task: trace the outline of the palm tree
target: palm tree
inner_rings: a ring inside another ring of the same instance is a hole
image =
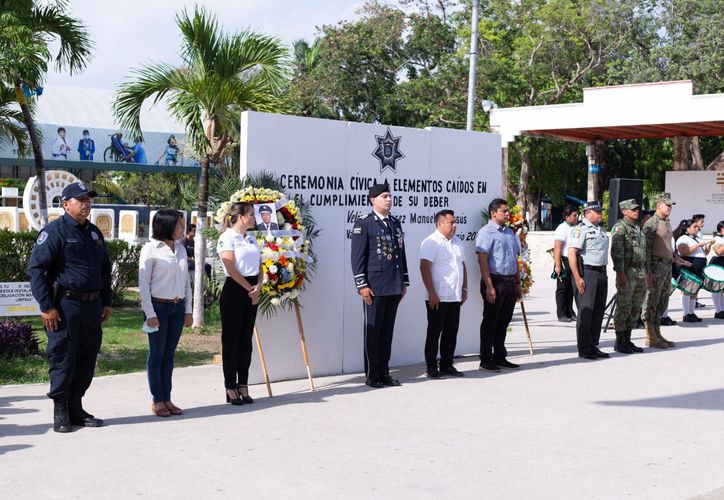
[[[181,65],[177,67],[163,63],[149,65],[133,71],[132,79],[120,87],[114,105],[114,112],[122,127],[132,135],[141,136],[140,114],[143,103],[150,98],[154,104],[163,102],[171,114],[185,125],[186,140],[198,157],[201,168],[197,224],[199,236],[195,240],[195,255],[206,256],[206,242],[202,231],[207,225],[209,166],[220,162],[230,142],[230,134],[238,120],[240,112],[246,110],[277,112],[284,110],[279,95],[286,79],[287,65],[287,51],[278,39],[248,31],[228,35],[220,32],[215,16],[207,13],[205,9],[196,7],[192,17],[184,10],[176,19],[182,38]],[[204,288],[203,273],[196,273],[194,287],[194,317],[194,327],[203,326],[203,304]]]
[[[33,0],[0,0],[0,80],[14,88],[16,102],[20,105],[23,122],[30,138],[35,161],[36,174],[39,184],[39,203],[42,225],[47,224],[47,204],[46,200],[44,166],[40,138],[34,122],[31,104],[23,93],[23,86],[34,89],[41,85],[52,57],[51,44],[58,43],[55,65],[58,70],[67,68],[72,75],[84,69],[90,57],[92,45],[85,25],[66,13],[68,4],[67,0],[58,0],[37,5]]]
[[[17,146],[18,156],[23,157],[27,155],[29,147],[27,132],[25,128],[21,125],[23,117],[21,112],[17,110],[14,91],[9,87],[0,83],[0,140],[6,139]]]

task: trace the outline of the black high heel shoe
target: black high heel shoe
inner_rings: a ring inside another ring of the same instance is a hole
[[[226,397],[226,401],[227,403],[231,403],[233,405],[243,405],[244,403],[243,399],[239,396],[238,392],[234,389],[225,389]],[[229,395],[229,391],[233,391],[236,396],[236,398],[231,398]]]
[[[253,398],[251,398],[248,394],[246,395],[241,394],[241,389],[246,389],[248,393],[248,386],[246,385],[238,385],[237,388],[237,392],[242,400],[244,404],[250,404],[254,402]]]

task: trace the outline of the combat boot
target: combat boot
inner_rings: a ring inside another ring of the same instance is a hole
[[[53,431],[61,433],[66,433],[71,432],[70,415],[69,417],[68,401],[54,400],[54,426]]]
[[[675,347],[675,343],[666,339],[661,335],[660,330],[660,325],[656,324],[655,327],[655,334],[661,342],[667,344],[667,347],[672,348],[670,347]]]
[[[626,337],[626,332],[617,331],[615,332],[616,340],[614,346],[614,351],[624,354],[629,354],[633,353],[633,352],[628,344],[625,339]]]
[[[645,321],[645,327],[646,341],[645,343],[646,347],[661,349],[665,349],[668,348],[668,344],[657,337],[655,331],[655,327],[651,321]]]
[[[640,353],[644,351],[643,349],[635,345],[631,340],[632,331],[628,329],[625,333],[625,337],[624,339],[627,344],[633,353]]]

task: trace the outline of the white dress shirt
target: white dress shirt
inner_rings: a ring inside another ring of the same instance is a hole
[[[449,241],[440,231],[436,230],[422,241],[420,248],[420,258],[432,262],[431,273],[434,290],[441,302],[461,302],[464,272],[463,268],[464,260],[464,251],[462,241],[455,235]],[[430,299],[426,289],[426,299]]]
[[[192,311],[191,288],[188,269],[186,248],[178,241],[174,242],[174,251],[164,242],[153,238],[144,245],[141,251],[139,263],[139,286],[142,310],[148,318],[157,317],[150,298],[170,299],[185,298],[185,312],[189,315]]]
[[[561,250],[561,257],[567,258],[569,248],[570,234],[573,227],[576,226],[570,225],[565,221],[556,228],[554,235],[554,239],[563,243]]]
[[[220,256],[223,252],[232,251],[234,254],[234,263],[236,268],[242,276],[256,276],[259,274],[260,262],[260,250],[254,237],[248,234],[242,234],[237,232],[229,226],[219,238],[217,245],[217,252]],[[227,277],[230,275],[224,265],[224,271]]]

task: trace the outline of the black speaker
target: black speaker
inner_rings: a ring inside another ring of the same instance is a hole
[[[610,204],[608,214],[608,229],[611,230],[614,224],[622,217],[619,209],[619,204],[621,201],[633,198],[641,206],[643,199],[643,180],[637,179],[628,179],[614,178],[610,179],[609,188]]]

